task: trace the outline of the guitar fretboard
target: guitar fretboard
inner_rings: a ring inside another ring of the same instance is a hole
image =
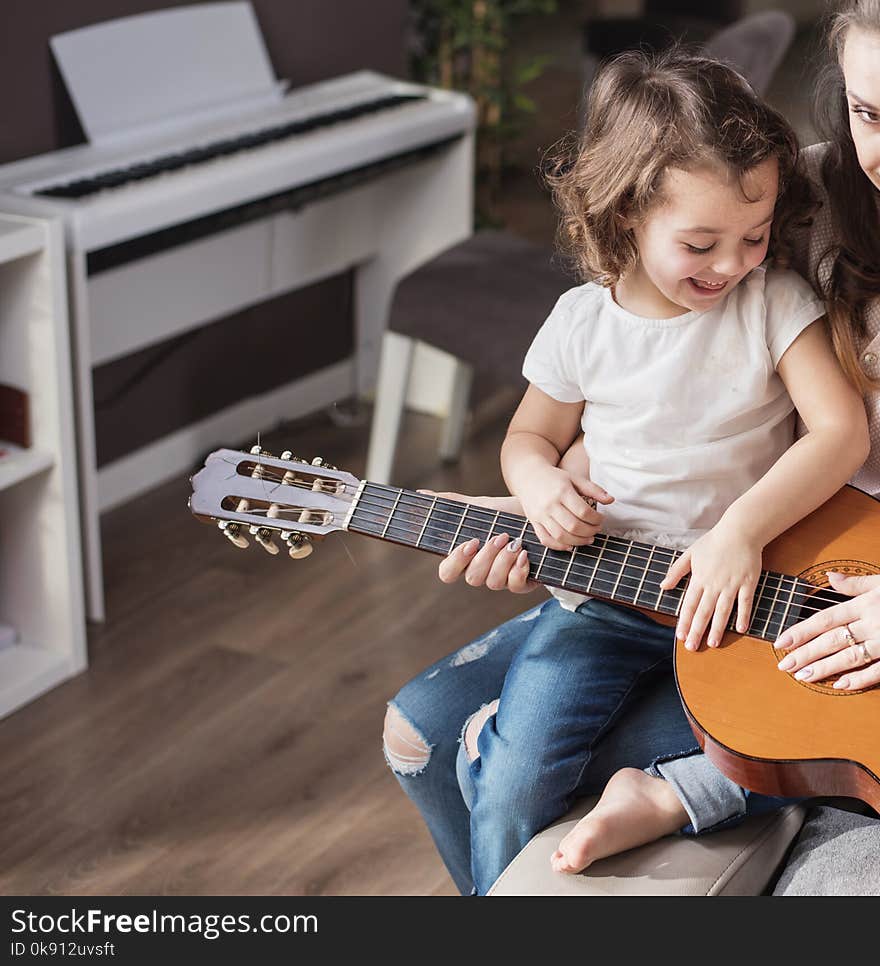
[[[560,552],[543,546],[526,517],[369,482],[363,484],[349,515],[348,530],[444,556],[465,541],[476,538],[482,543],[503,533],[520,540],[529,557],[529,578],[541,584],[632,605],[663,614],[678,616],[687,587],[687,579],[671,590],[661,590],[660,585],[671,563],[681,554],[677,550],[599,533],[592,544]],[[763,570],[756,589],[748,635],[772,641],[787,627],[802,619],[802,605],[817,588],[795,576]],[[736,608],[726,628],[734,631]]]

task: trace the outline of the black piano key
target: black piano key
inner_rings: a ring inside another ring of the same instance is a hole
[[[365,103],[246,134],[141,163],[125,168],[115,169],[93,176],[37,190],[35,194],[49,197],[80,198],[108,189],[217,158],[227,156],[286,138],[300,135],[363,115],[374,113],[405,103],[425,99],[425,94],[402,94],[382,97]]]

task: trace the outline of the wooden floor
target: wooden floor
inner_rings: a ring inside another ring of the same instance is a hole
[[[89,632],[89,671],[0,722],[0,890],[5,894],[455,894],[424,827],[384,763],[380,738],[386,701],[405,680],[436,659],[531,604],[531,599],[438,582],[437,557],[348,534],[331,535],[304,562],[270,556],[255,546],[238,551],[212,527],[201,525],[187,512],[188,480],[183,477],[105,516],[103,523],[108,621]],[[496,455],[514,397],[494,397],[495,414],[476,423],[461,464],[445,469],[436,461],[437,420],[414,416],[405,423],[396,483],[496,493],[501,485]],[[322,456],[358,476],[364,468],[365,428],[339,428],[324,413],[263,438],[265,448]]]

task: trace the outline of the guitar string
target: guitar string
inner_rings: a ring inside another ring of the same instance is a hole
[[[799,592],[791,594],[791,605],[808,601],[812,604],[818,601],[830,604],[838,603],[847,598],[836,596],[832,597],[822,593],[821,589],[793,575],[767,570],[761,572],[767,574],[769,579],[776,579],[777,583],[776,592],[782,594],[782,600],[777,603],[789,603],[789,589],[782,586],[782,580],[789,580],[794,582],[795,587],[802,586],[815,592]],[[602,551],[603,559],[610,559],[607,554],[617,554],[633,561],[632,567],[638,566],[639,562],[651,559],[650,550],[651,545],[638,546],[637,542],[630,543],[623,538],[600,534],[608,542]],[[657,546],[653,558],[661,562],[664,557],[670,562],[680,556],[681,552]],[[579,576],[587,576],[592,574],[595,568],[581,570],[580,567],[589,567],[589,557],[583,553],[587,560],[579,566],[574,563],[569,571]],[[647,575],[662,577],[666,572],[666,567],[650,567],[640,569]],[[426,533],[444,536],[450,535],[453,531],[445,530],[437,531],[435,526],[429,522]],[[557,558],[549,558],[563,570],[569,566],[566,560],[561,561]],[[406,505],[400,502],[395,510],[395,517],[402,511],[407,512]],[[458,522],[464,515],[455,511],[456,516],[448,522]],[[392,522],[390,527],[406,531],[406,525],[400,526]],[[550,553],[570,555],[571,551],[548,551]],[[473,528],[471,524],[465,522],[460,529]],[[543,548],[536,536],[532,542]],[[423,521],[418,519],[415,527],[420,527]],[[820,607],[812,607],[813,612],[824,609]],[[494,519],[494,511],[486,511]],[[376,504],[383,509],[387,508],[385,504]],[[524,518],[519,517],[520,524],[518,529],[522,529],[521,523]],[[358,506],[365,502],[363,495]],[[611,541],[617,542],[620,546],[614,546]],[[455,501],[446,501],[456,506]],[[624,563],[624,572],[629,565]],[[545,570],[546,562],[541,569]],[[612,559],[611,563],[619,562]],[[584,548],[578,548],[582,553]],[[367,506],[367,512],[371,512]]]
[[[639,571],[634,575],[627,575],[626,568],[630,566],[637,570],[638,564],[624,564],[620,577],[602,574],[597,567],[582,571],[568,566],[567,561],[556,558],[545,558],[534,572],[550,578],[564,577],[558,582],[566,589],[576,589],[572,586],[565,587],[569,574],[575,571],[575,576],[590,577],[585,586],[576,588],[584,592],[610,595],[605,584],[612,588],[633,591],[631,603],[637,603],[642,593],[656,595],[655,609],[662,610],[656,607],[664,596],[675,602],[684,596],[688,585],[661,591],[645,585]],[[767,571],[768,577],[776,580],[776,586],[762,586],[762,594],[755,599],[750,618],[750,626],[763,620],[766,625],[780,617],[775,611],[785,605],[791,608],[788,598],[789,592],[781,582],[786,579],[795,580],[787,575]],[[416,531],[405,525],[392,524],[388,531],[399,530],[407,537],[411,537]],[[807,613],[814,613],[824,608],[799,607],[791,613],[792,618]],[[530,563],[534,565],[543,545],[536,543],[537,553],[530,557]],[[770,602],[764,598],[773,589],[775,598]],[[654,576],[665,575],[665,571],[649,570]],[[453,531],[441,531],[440,536],[448,537]],[[619,599],[626,599],[622,592]],[[782,620],[789,619],[786,613]],[[427,536],[438,535],[427,532]],[[646,600],[642,606],[649,606]],[[362,530],[368,535],[370,530]],[[603,553],[604,560],[609,558]]]
[[[516,529],[532,532],[535,536],[533,541],[540,549],[545,546],[538,538],[530,522],[523,528],[524,517],[504,511],[497,512],[471,504],[463,504],[443,497],[437,498],[385,485],[367,482],[367,486],[375,490],[386,491],[402,498],[397,501],[394,511],[396,513],[410,505],[418,509],[430,508],[433,516],[438,510],[456,515],[450,522],[461,520],[470,515],[476,516],[478,520],[487,521],[491,518],[496,525],[504,516],[516,524]],[[782,586],[782,580],[787,579],[812,589],[814,586],[792,575],[766,571],[769,577],[777,577],[776,593],[782,593],[783,600],[774,602],[780,604],[784,601],[791,607],[797,600],[799,604],[809,600],[813,605],[816,601],[832,605],[846,599],[838,596],[829,597],[817,589],[812,593],[797,592],[790,595]],[[626,556],[633,560],[635,567],[637,561],[652,558],[645,555],[652,545],[638,546],[638,542],[605,534],[599,534],[606,542],[602,552],[604,557],[606,549],[612,554],[623,554],[626,550]],[[276,483],[295,487],[314,492],[312,483],[296,479],[284,483],[283,476],[274,475],[271,471],[258,478],[267,483]],[[551,557],[551,563],[569,573],[585,577],[597,569],[581,571],[580,567],[587,564],[577,565],[572,561],[570,567],[567,563]],[[654,546],[653,558],[661,562],[665,559],[672,563],[682,552],[659,546]],[[645,575],[658,576],[666,573],[666,567],[656,568],[650,567],[644,570]],[[452,531],[441,531],[436,533],[436,526],[429,521],[427,529],[443,537]],[[365,497],[371,494],[365,489],[358,503],[358,507],[366,503]],[[803,607],[799,610],[810,610],[815,613],[825,608],[817,607]],[[256,514],[267,512],[265,508],[255,508],[249,511]],[[463,522],[461,529],[467,528],[474,529],[473,524]],[[546,556],[539,569],[546,570],[548,566]],[[623,545],[622,549],[608,544],[612,541]],[[572,551],[547,551],[558,554],[565,553],[570,555]],[[662,593],[682,592],[677,587]],[[338,480],[332,483],[343,482],[343,488],[348,489],[351,485]],[[392,522],[391,526],[397,529],[406,529]],[[388,506],[381,502],[376,505],[384,509]],[[460,514],[457,507],[465,507],[464,511]],[[423,521],[419,520],[416,526],[420,527]],[[410,504],[401,501],[409,498]],[[626,563],[622,569],[625,577]],[[382,497],[381,491],[375,496]],[[521,539],[525,543],[525,534]],[[313,469],[320,471],[319,467]]]
[[[442,510],[444,504],[451,508],[445,512],[452,512],[456,514],[453,520],[459,520],[470,512],[475,510],[475,515],[486,520],[490,518],[496,523],[504,516],[514,521],[519,529],[523,529],[522,524],[526,518],[508,513],[498,513],[470,504],[463,504],[444,498],[435,501],[434,498],[415,493],[384,486],[379,484],[368,484],[374,488],[386,489],[397,497],[398,492],[403,499],[409,498],[411,506],[417,509],[426,509],[427,501],[431,499],[435,511],[439,504]],[[806,599],[812,603],[818,601],[832,604],[840,602],[846,598],[824,596],[818,591],[811,593],[790,593],[783,588],[782,583],[784,579],[793,580],[795,587],[799,584],[812,589],[814,585],[809,584],[791,575],[783,574],[767,571],[768,578],[776,578],[776,585],[773,604],[767,605],[771,611],[775,605],[785,603],[790,608],[797,599],[799,603]],[[612,541],[619,543],[628,551],[628,556],[635,561],[646,559],[644,555],[645,551],[650,551],[650,544],[639,548],[635,542],[631,543],[620,538],[615,538],[608,535],[602,534],[603,539],[607,542],[603,550],[603,555],[607,549],[612,554],[616,553],[620,554],[625,552],[612,544],[609,548],[608,543]],[[541,565],[541,569],[548,570],[548,576],[558,576],[558,568],[567,573],[572,573],[576,576],[583,576],[592,575],[593,571],[582,570],[572,562],[570,567],[566,561],[551,557],[552,570],[548,569],[546,556]],[[657,546],[655,550],[654,556],[665,556],[670,561],[680,554],[680,552]],[[645,572],[646,577],[649,573],[653,576],[665,575],[666,569],[649,568]],[[429,535],[432,530],[435,536],[448,536],[452,531],[436,532],[436,525],[429,523]],[[288,485],[295,485],[305,489],[312,490],[312,484],[307,482],[291,481]],[[825,608],[811,606],[813,607],[799,607],[800,612],[806,611],[814,613]],[[268,482],[278,481],[283,482],[280,478],[265,474],[262,478]],[[659,594],[684,593],[683,589],[674,588],[669,591],[663,591]],[[409,533],[406,528],[390,521],[393,528]],[[535,536],[534,542],[540,553],[544,546]],[[628,580],[624,583],[626,566],[624,566],[621,581],[626,587],[630,586]],[[398,501],[396,512],[402,507],[406,508],[407,504]],[[464,523],[461,529],[467,528],[474,529],[474,524]],[[762,604],[760,597],[755,609],[756,615]],[[548,551],[553,554],[570,553],[570,551]],[[387,504],[379,503],[375,505],[387,510]],[[461,506],[465,508],[464,513],[459,514],[457,508]],[[777,600],[775,596],[782,592],[782,600]],[[359,504],[366,502],[363,497],[368,494],[364,493]],[[415,526],[419,528],[423,521],[419,520]],[[528,530],[533,529],[529,523],[524,529]],[[634,549],[640,556],[632,554]],[[612,579],[602,577],[603,580]],[[254,512],[266,512],[259,510]]]

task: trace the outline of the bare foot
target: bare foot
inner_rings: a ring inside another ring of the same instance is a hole
[[[563,839],[551,859],[553,869],[559,872],[578,873],[594,861],[650,842],[674,832],[688,823],[688,816],[672,787],[664,779],[653,777],[638,769],[622,768],[611,777],[594,809],[580,821]]]

